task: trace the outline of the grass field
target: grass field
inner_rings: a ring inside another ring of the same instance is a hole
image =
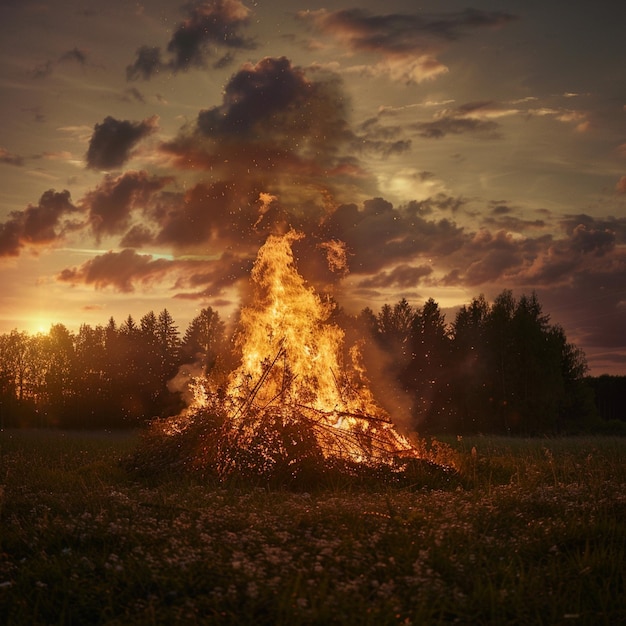
[[[185,476],[140,480],[126,473],[120,462],[136,446],[136,436],[128,434],[0,431],[0,624],[285,624],[578,624],[626,624],[626,439],[595,438],[522,440],[499,438],[476,438],[451,441],[448,453],[468,486],[443,489],[395,489],[374,484],[356,488],[338,484],[308,493],[201,484]]]

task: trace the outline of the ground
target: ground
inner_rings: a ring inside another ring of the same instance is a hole
[[[186,475],[137,480],[120,463],[136,446],[136,435],[1,431],[0,436],[0,622],[7,624],[399,624],[615,624],[626,620],[624,560],[626,556],[626,439],[599,438],[523,440],[484,438],[451,440],[452,454],[465,481],[465,487],[400,489],[368,484],[357,488],[339,484],[305,492],[201,483]]]

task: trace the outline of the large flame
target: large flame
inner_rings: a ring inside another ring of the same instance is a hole
[[[310,429],[325,457],[335,456],[357,462],[389,460],[398,455],[413,456],[415,452],[409,441],[395,430],[389,417],[375,402],[360,362],[358,347],[354,345],[348,352],[348,363],[344,363],[344,332],[329,320],[333,307],[308,286],[295,267],[291,244],[304,236],[292,230],[281,236],[270,236],[260,250],[251,274],[254,291],[251,303],[242,310],[237,345],[241,355],[241,364],[230,374],[225,394],[219,394],[220,402],[228,413],[244,445],[254,440],[263,419],[282,420],[291,427]],[[199,385],[196,401],[202,405],[215,404],[215,394],[208,393],[206,385]]]

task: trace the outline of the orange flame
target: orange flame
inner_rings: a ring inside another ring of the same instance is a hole
[[[349,364],[343,362],[344,333],[337,325],[329,322],[333,307],[308,286],[295,267],[292,244],[304,236],[291,230],[282,236],[270,236],[259,252],[251,274],[254,288],[253,302],[242,310],[237,345],[241,353],[241,364],[229,376],[225,397],[221,399],[234,422],[247,429],[246,415],[267,412],[287,416],[292,424],[295,415],[302,421],[302,427],[312,427],[324,456],[338,456],[355,461],[381,460],[394,455],[416,455],[409,441],[395,430],[388,415],[377,405],[370,390],[357,345],[349,349]],[[195,384],[197,405],[205,406],[211,402],[205,384]],[[326,247],[333,252],[334,263],[339,264],[344,249],[338,241]],[[255,431],[252,427],[245,438],[252,439]]]

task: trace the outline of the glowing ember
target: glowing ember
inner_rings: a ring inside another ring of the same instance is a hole
[[[409,441],[395,430],[388,416],[376,403],[369,389],[357,346],[350,348],[348,362],[344,363],[343,330],[328,321],[333,307],[307,285],[296,269],[291,245],[303,236],[293,230],[282,236],[270,236],[259,252],[252,273],[254,296],[250,305],[243,309],[237,346],[241,353],[241,364],[229,377],[225,392],[212,391],[207,381],[195,385],[197,405],[205,408],[218,407],[228,415],[239,444],[243,447],[256,445],[270,422],[273,426],[311,435],[323,456],[358,462],[390,462],[397,456],[418,456]],[[338,241],[327,245],[330,266],[341,267],[346,253]]]

